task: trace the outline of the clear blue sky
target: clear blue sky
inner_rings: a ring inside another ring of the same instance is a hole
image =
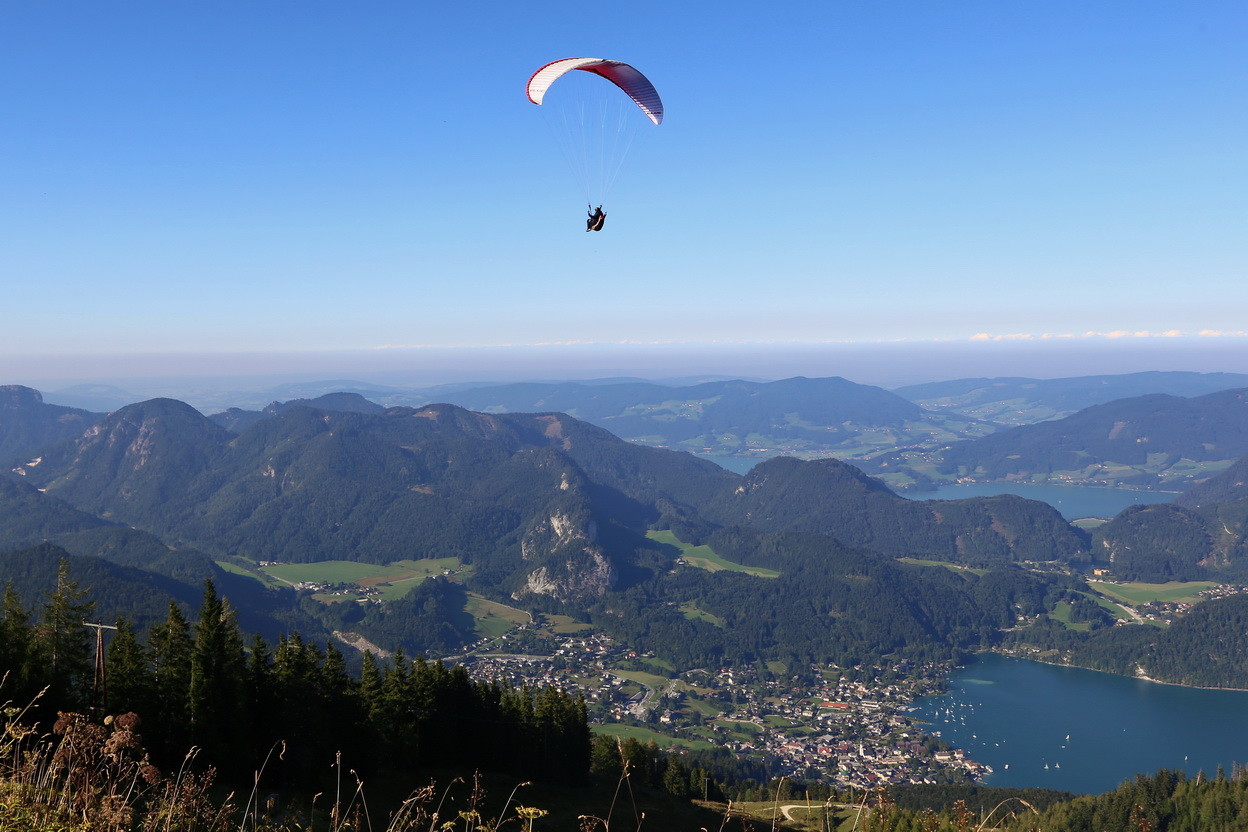
[[[994,0],[628,3],[231,2],[41,2],[0,4],[0,257],[6,323],[0,331],[1,384],[49,356],[108,355],[181,354],[366,351],[383,346],[484,347],[562,342],[651,343],[863,342],[1110,333],[1242,333],[1248,325],[1248,5],[1241,2]],[[662,92],[668,117],[632,155],[607,207],[612,219],[600,235],[583,232],[583,196],[522,89],[529,74],[546,61],[577,55],[624,59],[644,71]]]

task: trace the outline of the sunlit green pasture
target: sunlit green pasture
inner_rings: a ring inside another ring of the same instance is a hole
[[[1195,603],[1199,601],[1198,592],[1215,587],[1216,583],[1207,581],[1187,582],[1172,581],[1165,583],[1150,583],[1136,582],[1121,584],[1096,581],[1089,584],[1098,592],[1119,601],[1133,605],[1153,602],[1174,603]]]
[[[657,542],[677,547],[681,552],[681,556],[688,565],[713,572],[722,571],[735,571],[762,578],[777,578],[781,574],[777,571],[760,567],[753,567],[731,562],[718,555],[708,546],[695,546],[681,542],[671,530],[652,530],[647,532],[647,537]]]
[[[723,619],[698,607],[694,602],[687,602],[680,605],[678,609],[683,614],[686,619],[695,620],[701,620],[721,629],[724,625]]]
[[[903,557],[896,559],[902,562],[914,565],[934,567],[943,567],[960,574],[965,575],[973,575],[982,576],[990,570],[962,566],[954,563],[942,561],[922,559],[907,557]]]
[[[616,675],[647,686],[658,689],[665,687],[671,680],[658,675],[635,670],[613,670]]]
[[[225,571],[232,574],[254,579],[271,588],[276,588],[288,585],[263,572],[257,567],[250,568],[228,561],[219,560],[215,563]]]
[[[669,747],[673,746],[694,749],[708,750],[716,747],[714,743],[703,740],[694,740],[672,737],[644,727],[614,723],[590,726],[595,734],[626,739],[635,739],[643,743],[654,741],[659,747]]]
[[[593,625],[578,620],[566,615],[547,614],[545,618],[551,632],[564,635],[574,635],[588,632],[594,629]]]
[[[1061,601],[1056,604],[1054,609],[1049,615],[1049,617],[1062,623],[1070,630],[1085,632],[1089,630],[1091,626],[1089,622],[1076,622],[1072,621],[1073,605],[1067,601]]]
[[[476,628],[483,636],[494,637],[501,635],[514,627],[529,623],[531,619],[528,612],[486,599],[474,593],[467,593],[466,611],[476,620]]]
[[[457,557],[397,561],[385,565],[346,561],[325,561],[309,563],[272,564],[249,570],[234,566],[230,570],[240,574],[246,574],[271,584],[291,586],[302,583],[329,584],[339,586],[353,585],[361,590],[375,589],[381,599],[390,601],[399,599],[428,577],[449,572],[461,574],[471,572],[471,566],[462,565]],[[353,595],[322,595],[313,596],[319,600],[330,602],[350,599]]]

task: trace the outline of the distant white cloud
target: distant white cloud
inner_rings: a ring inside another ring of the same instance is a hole
[[[1011,342],[1049,342],[1057,340],[1074,340],[1078,341],[1195,338],[1248,338],[1248,330],[1231,331],[1207,329],[1197,331],[1169,330],[1137,330],[1118,329],[1105,331],[1091,330],[1080,332],[1011,332],[1001,333],[979,332],[967,337],[944,336],[923,338],[771,339],[736,340],[726,339],[679,340],[673,339],[623,339],[606,341],[588,340],[556,340],[525,343],[421,344],[385,344],[372,346],[371,350],[452,351],[515,349],[645,347],[793,347],[839,345],[936,344]]]
[[[1213,338],[1222,337],[1227,338],[1248,337],[1248,331],[1238,331],[1202,330],[1196,333],[1187,333],[1181,330],[1173,329],[1162,331],[1139,330],[1138,331],[1121,330],[1097,331],[1091,330],[1080,333],[1044,333],[1040,334],[1018,333],[977,333],[968,339],[974,342],[990,342],[1028,340],[1078,339],[1082,340],[1103,339],[1113,340],[1126,339],[1142,339],[1175,338],[1194,335]]]

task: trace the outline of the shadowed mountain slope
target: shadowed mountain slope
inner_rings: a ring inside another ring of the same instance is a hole
[[[103,414],[45,403],[39,391],[16,385],[0,386],[0,464],[19,461],[24,462],[41,452],[44,448],[82,433],[90,425],[102,418]]]
[[[725,525],[736,523],[765,531],[798,531],[829,535],[851,545],[867,547],[890,555],[953,558],[966,562],[1078,559],[1086,556],[1086,537],[1048,504],[1008,495],[943,501],[912,501],[899,497],[880,482],[852,466],[833,459],[803,461],[779,457],[755,467],[738,486],[723,491],[703,509],[703,516]]]
[[[1183,488],[1224,468],[1248,452],[1248,389],[1234,389],[1189,399],[1161,394],[1130,398],[1092,407],[1060,420],[1019,427],[979,439],[955,443],[940,453],[935,468],[946,477],[968,477],[978,480],[1007,480],[1081,482],[1163,488]]]

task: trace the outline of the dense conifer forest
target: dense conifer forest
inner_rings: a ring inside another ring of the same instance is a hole
[[[175,769],[189,748],[198,748],[201,762],[238,777],[250,777],[276,743],[290,749],[276,775],[285,783],[307,789],[320,788],[338,754],[360,773],[408,772],[442,768],[509,773],[522,778],[573,784],[583,782],[589,773],[589,732],[583,700],[551,688],[531,690],[470,681],[465,670],[397,653],[383,661],[366,653],[361,674],[349,674],[344,655],[331,643],[316,645],[293,633],[271,645],[240,630],[234,608],[206,581],[197,617],[192,622],[171,602],[164,619],[141,638],[130,621],[120,619],[106,646],[106,678],[97,673],[89,621],[96,605],[62,562],[55,589],[37,610],[30,610],[9,583],[0,612],[0,673],[4,673],[3,699],[15,703],[35,702],[27,717],[49,726],[60,711],[99,715],[132,712],[140,716],[155,766]]]

